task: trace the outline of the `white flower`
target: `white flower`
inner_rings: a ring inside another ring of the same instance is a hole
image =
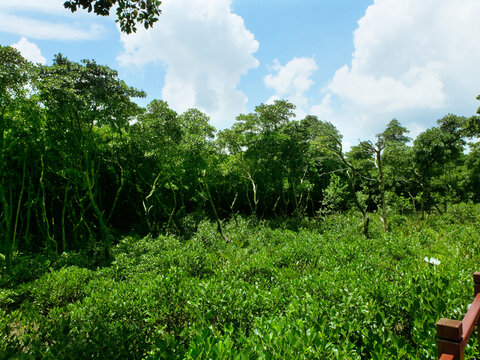
[[[441,263],[439,259],[432,257],[430,257],[430,259],[427,257],[425,257],[424,260],[426,262],[436,266],[437,265],[439,265]]]

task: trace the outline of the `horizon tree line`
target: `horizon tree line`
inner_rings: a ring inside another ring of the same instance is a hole
[[[370,216],[379,216],[387,232],[391,214],[418,213],[422,218],[433,211],[443,213],[452,202],[480,201],[480,146],[477,140],[480,133],[480,111],[468,118],[449,114],[411,141],[406,128],[396,119],[391,120],[374,141],[361,141],[346,152],[342,147],[342,135],[331,123],[310,115],[295,121],[294,105],[284,99],[257,106],[253,112],[239,115],[231,128],[219,131],[209,124],[209,117],[195,108],[178,115],[165,101],[153,100],[143,109],[132,100],[147,94],[124,84],[116,71],[90,60],[75,63],[58,54],[50,66],[29,63],[12,47],[0,47],[0,250],[9,269],[14,253],[46,251],[59,254],[70,250],[100,251],[103,258],[108,260],[113,239],[122,233],[173,233],[185,236],[192,234],[202,219],[209,218],[217,223],[218,232],[229,242],[222,228],[223,219],[251,216],[257,219],[325,216],[331,213],[356,209],[363,219],[363,233],[368,237]]]

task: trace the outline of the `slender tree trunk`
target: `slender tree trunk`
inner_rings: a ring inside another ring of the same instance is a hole
[[[88,198],[93,211],[97,219],[99,226],[102,240],[103,244],[104,255],[104,259],[108,261],[111,257],[110,251],[111,245],[109,230],[105,222],[104,218],[104,214],[99,207],[95,199],[94,188],[95,184],[94,179],[94,171],[93,166],[89,166],[89,170],[85,172],[85,178]]]
[[[4,177],[4,171],[3,167],[4,163],[3,156],[4,158],[4,152],[5,126],[6,122],[5,117],[5,108],[2,107],[0,117],[0,200],[2,204],[2,208],[4,228],[4,235],[1,243],[2,247],[2,251],[5,256],[7,272],[10,272],[11,264],[11,254],[10,250],[11,238],[11,230],[12,210],[10,205],[6,197],[5,188],[3,183]]]
[[[235,204],[238,197],[238,192],[235,192],[235,194],[234,198],[232,202],[229,206],[230,210],[230,212],[232,215],[234,219],[236,227],[238,227],[238,218],[237,220],[238,212],[239,211],[235,212],[234,210]]]
[[[50,226],[47,214],[46,201],[46,193],[44,183],[44,165],[43,156],[41,156],[41,168],[40,185],[41,197],[40,202],[42,219],[44,231],[47,243],[47,247],[50,249],[52,248],[58,255],[58,245],[54,238],[50,235]]]
[[[156,177],[151,187],[150,193],[148,194],[142,202],[145,213],[145,215],[149,232],[151,232],[154,230],[150,220],[150,216],[149,215],[153,205],[148,206],[148,201],[153,195],[156,189],[156,184],[161,174],[159,173]]]
[[[203,178],[203,182],[205,187],[205,191],[210,205],[214,215],[217,225],[217,229],[225,241],[226,242],[231,242],[231,241],[226,235],[223,230],[223,228],[220,220],[214,203],[209,189],[208,183],[206,179],[206,176],[204,174]]]
[[[69,218],[72,225],[72,240],[74,245],[79,247],[81,235],[85,234],[84,229],[88,231],[88,238],[94,237],[93,236],[84,217],[85,213],[90,209],[90,203],[88,199],[88,194],[86,194],[82,197],[80,197],[78,186],[74,186],[74,192],[73,196],[79,209],[79,214],[77,217],[75,206],[73,205],[69,207]]]
[[[26,166],[27,152],[25,149],[24,153],[23,166],[22,173],[21,188],[17,204],[13,234],[12,243],[12,249],[14,252],[15,248],[16,236],[17,232],[18,222],[20,211],[23,195],[25,187],[25,180]]]
[[[31,195],[33,191],[33,189],[29,189],[29,191],[27,191],[27,210],[26,219],[25,236],[25,240],[26,248],[31,251],[30,232],[31,216],[32,200]]]
[[[254,215],[258,215],[258,204],[259,202],[257,194],[257,186],[249,172],[248,174],[248,178],[250,181],[252,185],[253,196],[254,210]]]
[[[381,201],[382,215],[382,219],[383,228],[384,232],[387,232],[388,227],[387,220],[387,216],[385,198],[385,184],[384,179],[383,166],[381,156],[381,149],[377,149],[375,150],[376,156],[376,162],[379,175],[380,185]]]
[[[5,195],[4,187],[0,181],[0,199],[2,203],[3,211],[3,221],[5,225],[5,232],[2,247],[2,251],[5,256],[6,262],[6,269],[9,274],[11,267],[11,256],[12,258],[11,249],[11,209]]]
[[[276,212],[277,207],[280,200],[281,200],[281,196],[279,195],[276,200],[273,206],[272,210],[276,218],[277,217],[278,217],[277,213]]]
[[[425,216],[425,207],[424,192],[421,197],[421,220],[424,220]]]
[[[357,171],[353,165],[346,160],[343,154],[342,145],[341,140],[335,136],[329,137],[339,146],[335,149],[330,149],[339,159],[345,166],[347,170],[347,175],[349,182],[350,188],[353,194],[354,202],[357,208],[361,213],[363,217],[363,223],[364,233],[365,237],[369,238],[369,216],[367,211],[367,207],[364,208],[360,203],[357,195],[355,191],[355,182],[354,178]]]
[[[440,215],[443,215],[443,212],[442,211],[437,204],[438,203],[434,203],[434,207],[436,208]]]
[[[65,220],[67,204],[68,190],[69,185],[68,182],[65,188],[62,211],[61,223],[62,241],[62,252],[66,252],[67,250],[66,232],[65,229]]]
[[[364,213],[364,218],[363,231],[366,238],[368,238],[370,237],[369,232],[369,224],[370,220],[369,216],[367,212]]]
[[[245,186],[245,194],[247,201],[247,202],[249,206],[251,215],[254,215],[255,213],[254,209],[251,202],[249,194],[249,185],[246,181]]]
[[[353,193],[354,202],[357,208],[361,213],[363,217],[363,231],[366,238],[370,238],[369,231],[369,225],[370,219],[366,207],[364,208],[360,203],[354,187],[354,175],[349,171],[347,171],[347,173],[351,190]]]
[[[106,219],[106,221],[107,225],[110,221],[112,217],[121,194],[125,186],[125,178],[123,169],[118,163],[118,165],[120,169],[120,185],[118,189],[117,190],[116,195],[109,213]]]

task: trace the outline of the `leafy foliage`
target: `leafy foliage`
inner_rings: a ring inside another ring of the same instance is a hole
[[[394,118],[375,141],[362,141],[347,152],[342,149],[342,136],[332,124],[311,116],[295,121],[294,105],[284,100],[258,105],[252,113],[239,115],[234,125],[217,134],[207,115],[194,108],[178,115],[165,101],[154,100],[144,109],[132,100],[146,95],[122,82],[115,71],[92,61],[73,62],[58,54],[50,67],[28,63],[15,49],[0,46],[0,358],[85,358],[246,359],[253,358],[424,359],[435,358],[433,325],[440,315],[460,319],[470,298],[469,286],[464,285],[478,262],[479,176],[478,116],[467,118],[447,115],[417,137],[411,146],[406,129]],[[97,6],[111,8],[116,2],[96,2]]]
[[[161,13],[160,6],[162,1],[156,0],[69,0],[64,2],[64,7],[74,12],[81,8],[89,12],[93,12],[98,15],[103,16],[108,16],[112,8],[116,7],[117,22],[120,24],[121,31],[129,34],[137,30],[137,23],[143,24],[146,30],[158,21],[158,17]]]
[[[311,223],[312,230],[291,231],[271,228],[265,223],[253,227],[246,218],[228,223],[225,229],[232,242],[226,244],[216,231],[214,223],[202,222],[197,233],[187,242],[175,236],[148,237],[141,239],[126,237],[112,249],[115,258],[110,266],[93,270],[75,266],[52,268],[36,280],[20,285],[4,286],[1,291],[0,355],[6,358],[20,356],[63,359],[83,357],[95,358],[172,359],[316,358],[357,359],[369,358],[436,359],[434,324],[439,317],[461,318],[471,300],[470,277],[478,261],[478,207],[470,207],[468,212],[476,215],[458,222],[448,214],[430,219],[430,225],[422,225],[417,218],[406,218],[406,223],[395,227],[385,236],[376,222],[370,240],[358,235],[358,220],[350,215],[333,215],[320,224]],[[423,261],[424,257],[437,257],[441,264],[433,265]],[[453,214],[464,211],[460,206]]]

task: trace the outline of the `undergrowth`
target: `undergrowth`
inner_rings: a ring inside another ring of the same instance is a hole
[[[216,224],[201,222],[196,233],[189,240],[171,236],[137,238],[125,237],[113,248],[114,260],[109,266],[92,267],[82,254],[67,254],[55,259],[40,255],[17,257],[11,275],[2,274],[0,294],[0,358],[25,359],[318,359],[436,359],[435,324],[440,317],[461,319],[473,297],[472,273],[479,268],[480,250],[479,209],[457,206],[442,216],[433,216],[423,222],[414,217],[400,216],[392,222],[390,232],[383,234],[379,220],[373,219],[371,238],[361,236],[361,221],[353,215],[331,215],[321,220],[299,220],[295,223],[272,224],[239,218],[223,224],[231,243],[226,243],[216,230]],[[467,350],[467,358],[472,355],[477,340],[472,340]]]

